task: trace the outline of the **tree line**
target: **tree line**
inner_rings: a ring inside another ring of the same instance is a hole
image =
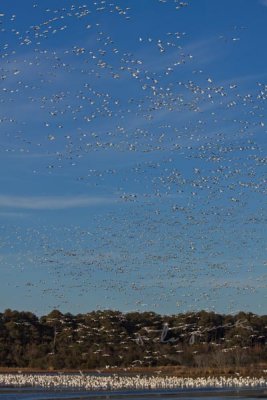
[[[177,365],[195,367],[214,367],[235,366],[239,367],[267,361],[267,348],[266,344],[267,330],[267,315],[260,316],[252,313],[241,312],[235,315],[225,315],[204,311],[165,316],[150,312],[134,312],[124,313],[112,310],[94,311],[84,314],[62,313],[58,310],[54,310],[47,315],[37,317],[34,313],[7,309],[0,316],[0,367],[55,369],[91,369],[108,367],[139,367]]]

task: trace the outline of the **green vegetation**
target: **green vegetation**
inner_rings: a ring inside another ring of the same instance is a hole
[[[152,312],[139,313],[135,312],[124,314],[117,311],[96,311],[85,314],[73,315],[69,313],[63,315],[58,309],[40,318],[29,312],[20,312],[7,309],[4,313],[0,313],[0,367],[7,367],[53,369],[87,369],[102,368],[107,366],[114,367],[181,366],[202,368],[207,367],[219,368],[232,366],[241,367],[267,362],[266,334],[267,330],[267,315],[263,316],[242,312],[234,316],[230,315],[222,315],[205,311],[167,316],[162,316]]]

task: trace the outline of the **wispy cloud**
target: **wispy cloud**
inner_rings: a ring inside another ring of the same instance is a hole
[[[41,196],[35,197],[0,195],[0,207],[9,208],[23,209],[36,210],[56,210],[74,208],[87,207],[115,203],[116,199],[111,197],[104,196],[100,197],[81,196]]]
[[[267,0],[260,0],[260,4],[267,7]]]

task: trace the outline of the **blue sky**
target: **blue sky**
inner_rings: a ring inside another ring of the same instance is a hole
[[[3,0],[0,9],[1,48],[0,113],[1,190],[0,195],[1,272],[0,293],[1,308],[27,309],[42,314],[56,308],[66,312],[85,312],[93,309],[150,310],[168,314],[190,310],[208,309],[223,312],[251,311],[262,314],[266,312],[266,90],[266,34],[267,2],[263,0],[195,0],[184,2],[172,0],[64,2],[60,1]]]

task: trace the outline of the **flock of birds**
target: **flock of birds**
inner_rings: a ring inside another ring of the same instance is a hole
[[[75,344],[81,344],[89,347],[91,353],[99,356],[107,361],[106,368],[118,367],[114,363],[114,361],[110,361],[111,354],[107,346],[117,346],[120,342],[119,358],[123,359],[134,343],[141,347],[143,354],[136,359],[131,361],[130,367],[152,366],[155,360],[159,362],[168,360],[171,361],[177,361],[182,353],[186,352],[184,345],[189,345],[200,344],[198,345],[208,344],[207,335],[216,334],[220,329],[229,330],[236,330],[237,333],[230,339],[226,337],[210,342],[211,346],[223,353],[235,354],[237,349],[247,352],[249,348],[247,345],[249,338],[250,343],[265,343],[266,336],[254,328],[246,318],[238,319],[234,322],[228,322],[220,325],[215,323],[202,325],[190,319],[197,317],[193,314],[186,314],[183,318],[179,317],[179,322],[167,321],[157,315],[152,313],[140,322],[136,324],[133,334],[130,334],[120,327],[120,322],[127,322],[127,317],[121,313],[117,313],[114,320],[104,313],[98,312],[95,316],[91,315],[87,315],[85,319],[78,323],[73,335],[71,325],[73,324],[67,316],[63,316],[55,318],[47,318],[45,322],[54,327],[54,348],[50,355],[54,355],[57,344],[62,340],[61,337],[68,333],[68,340],[70,349]],[[192,353],[194,356],[202,352],[195,349]],[[90,357],[89,353],[85,353],[85,357]],[[245,336],[241,336],[239,332],[245,333]],[[168,342],[172,347],[165,346]],[[93,339],[93,344],[87,341]],[[210,360],[212,356],[210,353]]]
[[[95,391],[110,390],[114,391],[119,390],[155,390],[178,389],[219,389],[223,388],[232,389],[244,389],[253,388],[251,389],[266,387],[267,381],[265,377],[258,378],[244,377],[222,377],[180,378],[173,376],[142,376],[138,375],[130,376],[121,376],[117,374],[109,375],[95,375],[83,374],[82,372],[79,374],[24,374],[20,373],[16,374],[0,374],[0,380],[1,386],[29,387],[27,386],[51,389],[81,389]]]
[[[0,196],[1,216],[6,218],[1,227],[1,268],[14,267],[14,275],[7,276],[7,283],[33,299],[41,293],[42,302],[52,307],[78,310],[81,305],[89,301],[99,307],[117,307],[122,298],[127,309],[179,310],[220,307],[223,296],[228,295],[228,312],[249,305],[252,294],[263,293],[266,287],[265,231],[266,213],[264,198],[266,191],[266,144],[265,105],[267,90],[264,78],[218,79],[218,71],[213,72],[205,58],[209,46],[233,47],[236,52],[247,27],[234,27],[232,31],[203,42],[192,43],[190,25],[186,33],[182,28],[184,15],[190,15],[194,5],[176,0],[154,0],[148,8],[134,2],[97,0],[84,3],[66,1],[64,5],[47,7],[38,0],[28,1],[25,9],[0,11],[0,31],[3,38],[0,53],[0,109],[1,157],[9,166],[16,165],[16,174],[23,162],[25,182],[31,195],[14,203],[8,192]],[[79,193],[79,200],[92,209],[84,209],[82,217],[64,201],[63,196],[50,199],[50,206],[46,206],[52,189],[60,186],[62,182],[68,182],[66,193]],[[152,7],[163,15],[175,12],[178,28],[172,31],[166,23],[153,30],[156,18],[147,19]],[[47,207],[57,210],[60,220],[35,215]],[[31,192],[39,181],[48,192],[41,200]],[[266,301],[263,296],[257,312]],[[14,205],[12,210],[6,208],[8,203]]]

